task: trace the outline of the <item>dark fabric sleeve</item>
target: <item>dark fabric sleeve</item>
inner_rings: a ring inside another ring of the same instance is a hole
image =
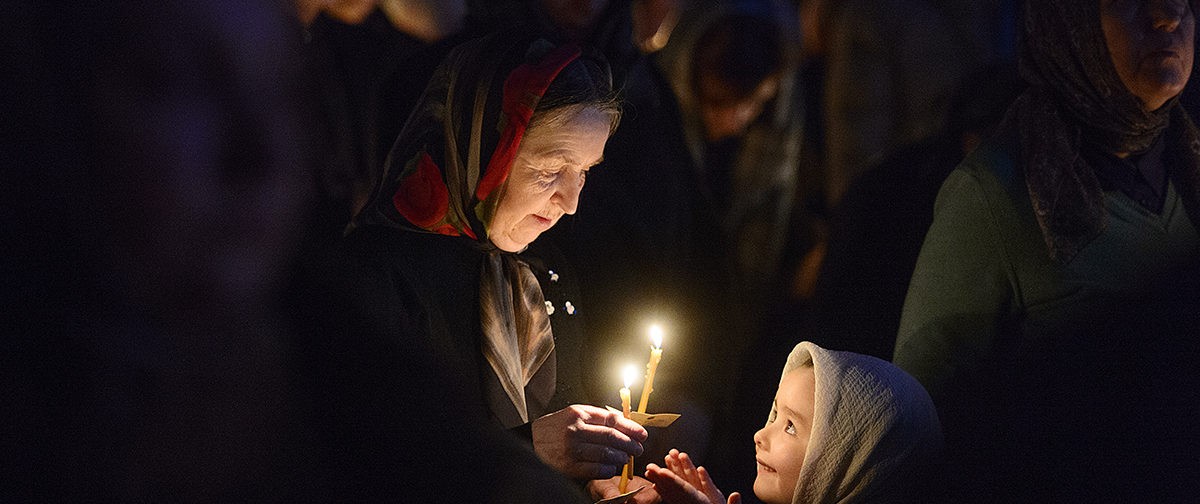
[[[509,432],[526,441],[532,444],[532,430],[531,428],[532,422],[522,424],[512,428],[508,429]]]

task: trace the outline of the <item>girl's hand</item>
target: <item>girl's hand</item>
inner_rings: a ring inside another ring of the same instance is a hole
[[[686,454],[673,449],[664,458],[666,469],[653,464],[647,464],[646,478],[655,484],[655,488],[665,501],[674,504],[741,504],[740,494],[736,493],[731,494],[728,499],[717,488],[707,471],[702,467],[697,468]]]

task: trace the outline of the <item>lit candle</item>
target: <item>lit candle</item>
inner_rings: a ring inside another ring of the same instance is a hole
[[[642,393],[640,397],[638,409],[638,413],[646,413],[649,396],[653,389],[653,382],[657,366],[661,358],[662,350],[663,329],[658,324],[654,324],[649,327],[649,332],[652,342],[650,357],[646,367],[646,377]]]
[[[628,419],[631,415],[631,392],[629,388],[636,377],[637,371],[635,365],[628,365],[623,371],[623,376],[624,386],[619,390],[620,394],[622,406],[623,416]],[[627,488],[633,465],[633,458],[631,455],[628,462],[623,468],[619,486],[620,493],[625,493]]]

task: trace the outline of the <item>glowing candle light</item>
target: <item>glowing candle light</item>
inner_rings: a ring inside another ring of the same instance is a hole
[[[623,376],[624,386],[620,390],[623,412],[625,417],[629,419],[631,412],[631,397],[630,386],[636,378],[637,370],[635,366],[631,364],[623,369],[622,378]]]
[[[623,376],[624,386],[619,390],[620,394],[623,414],[626,419],[630,418],[631,414],[631,392],[629,388],[636,377],[637,369],[634,365],[628,365],[623,371]],[[633,465],[633,457],[630,455],[629,460],[623,469],[619,485],[619,491],[624,494],[627,488]]]
[[[653,382],[657,366],[661,358],[662,350],[663,328],[656,323],[650,326],[648,331],[652,341],[652,344],[649,361],[646,367],[647,371],[642,393],[640,397],[638,409],[638,413],[645,413],[647,408],[649,396],[653,389]]]

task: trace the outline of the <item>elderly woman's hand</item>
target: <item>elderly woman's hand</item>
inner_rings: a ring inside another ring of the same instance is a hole
[[[647,437],[647,432],[643,427],[621,415],[604,409],[585,405],[573,405],[535,420],[531,424],[534,450],[542,461],[571,478],[588,480],[608,478],[617,473],[631,455],[640,455],[643,449],[641,444]]]
[[[662,499],[656,491],[653,484],[649,481],[638,476],[632,476],[628,483],[627,491],[632,491],[642,487],[646,487],[628,499],[626,504],[653,504],[662,502]],[[606,479],[590,481],[587,486],[590,496],[594,499],[600,500],[612,498],[622,494],[619,485],[620,475]]]

